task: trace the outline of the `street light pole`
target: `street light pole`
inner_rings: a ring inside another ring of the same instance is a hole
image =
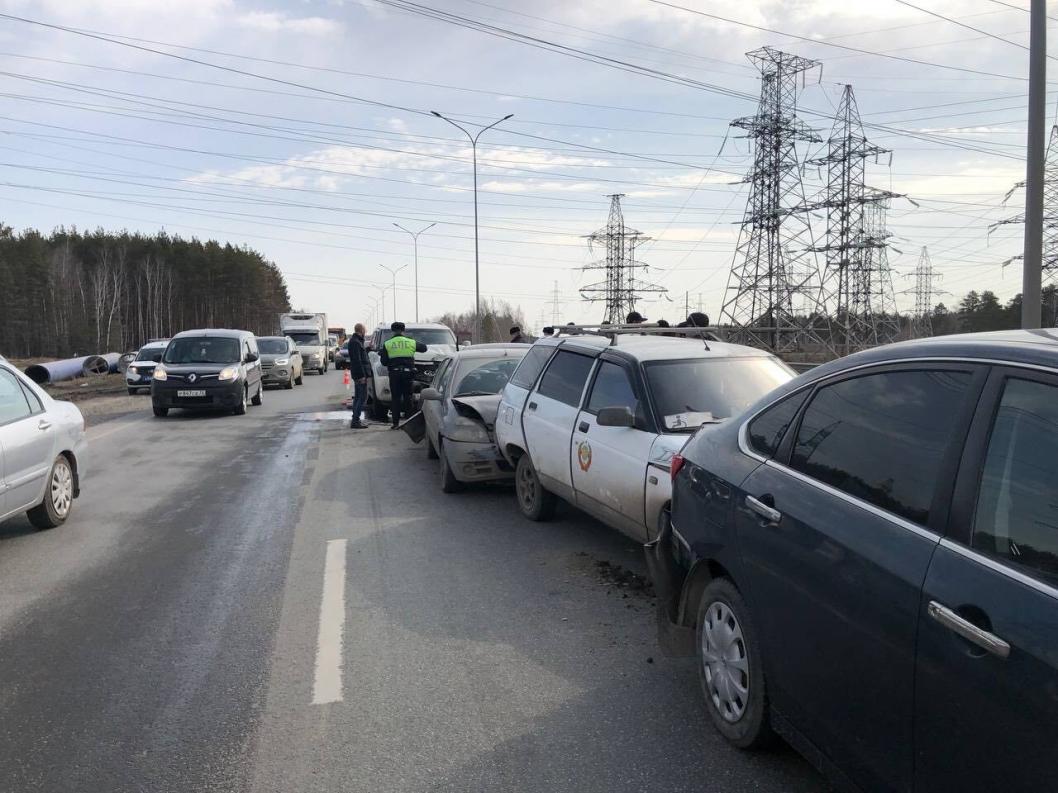
[[[476,147],[479,137],[486,131],[511,118],[515,114],[510,114],[479,130],[477,134],[473,135],[463,127],[437,111],[430,111],[433,115],[451,124],[464,133],[470,141],[472,146],[473,169],[474,207],[475,278],[474,343],[480,343],[480,285],[478,210],[477,170]]]
[[[417,232],[412,232],[394,221],[393,225],[399,229],[411,235],[413,239],[414,249],[414,311],[415,321],[419,322],[418,285],[418,267],[417,244],[418,236],[426,231],[436,225],[436,223],[432,223]]]
[[[380,291],[380,298],[378,298],[378,302],[381,308],[380,310],[381,316],[381,323],[385,325],[385,302],[384,298],[386,289],[386,287],[378,287],[374,287]]]
[[[1043,209],[1045,157],[1046,67],[1046,28],[1047,20],[1045,0],[1032,0],[1030,11],[1029,98],[1028,117],[1025,210],[1023,263],[1022,316],[1021,327],[1028,329],[1040,328],[1041,320],[1041,300]]]
[[[395,322],[397,319],[396,296],[396,274],[407,267],[407,265],[403,265],[395,269],[385,265],[379,264],[379,266],[390,273],[392,277],[393,305],[393,317]]]

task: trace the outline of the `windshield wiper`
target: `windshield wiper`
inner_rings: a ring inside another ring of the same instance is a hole
[[[496,395],[497,392],[471,391],[454,394],[456,395],[453,396],[458,397],[475,396]]]

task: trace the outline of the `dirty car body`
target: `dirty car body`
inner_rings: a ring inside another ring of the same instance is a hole
[[[466,483],[510,479],[513,475],[513,469],[496,449],[494,432],[501,391],[530,346],[522,344],[487,344],[472,347],[450,356],[439,365],[433,387],[422,391],[421,432],[431,456],[435,453],[441,455],[456,479]],[[414,438],[414,429],[409,426],[409,435]]]

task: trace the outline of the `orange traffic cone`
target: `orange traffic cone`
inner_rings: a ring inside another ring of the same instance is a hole
[[[345,370],[343,374],[343,383],[347,390],[350,390],[351,384],[350,370]]]

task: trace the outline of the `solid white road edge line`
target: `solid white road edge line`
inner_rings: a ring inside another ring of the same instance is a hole
[[[324,704],[343,701],[342,677],[343,645],[345,614],[346,539],[327,541],[322,597],[321,600],[312,704]]]

